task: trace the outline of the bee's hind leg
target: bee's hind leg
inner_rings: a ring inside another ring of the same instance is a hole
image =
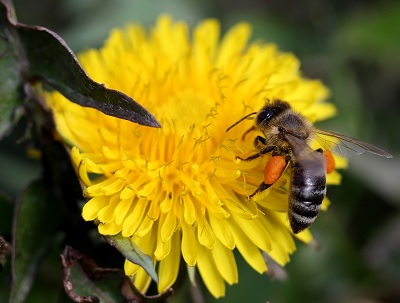
[[[254,196],[259,193],[269,188],[272,184],[267,184],[263,182],[262,182],[256,190],[257,191],[255,191],[250,195],[246,198],[249,200]]]
[[[248,195],[248,199],[252,198],[255,195],[267,189],[277,181],[281,176],[287,167],[290,160],[290,156],[282,156],[278,155],[276,156],[272,156],[267,163],[264,170],[264,179],[263,181],[256,190],[256,191],[249,196]]]

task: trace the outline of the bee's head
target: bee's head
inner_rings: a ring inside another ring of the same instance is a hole
[[[256,115],[255,122],[255,126],[258,127],[266,127],[272,118],[273,118],[282,113],[288,109],[290,109],[290,105],[287,102],[277,99],[275,101],[269,102],[258,112],[253,112],[245,116],[238,121],[232,125],[226,130],[227,132],[232,128],[243,121],[244,120],[248,119],[255,115]]]
[[[271,119],[290,108],[290,105],[286,102],[278,99],[271,102],[272,103],[267,103],[257,114],[255,121],[256,126],[260,126],[260,124],[264,126],[268,125]]]

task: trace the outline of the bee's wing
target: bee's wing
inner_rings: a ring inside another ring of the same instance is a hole
[[[392,158],[391,154],[378,147],[351,137],[334,132],[314,128],[314,133],[315,131],[317,141],[325,148],[341,156],[348,157],[361,154],[367,152],[388,158]]]
[[[285,132],[285,137],[290,146],[292,151],[296,158],[299,158],[304,159],[314,155],[316,151],[312,149],[308,144],[306,140],[298,138],[298,137],[288,132],[286,134]]]

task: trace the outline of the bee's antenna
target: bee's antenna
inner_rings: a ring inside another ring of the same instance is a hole
[[[226,131],[227,132],[232,128],[244,120],[249,118],[249,117],[258,113],[259,112],[253,112],[245,116],[235,123],[229,127]]]

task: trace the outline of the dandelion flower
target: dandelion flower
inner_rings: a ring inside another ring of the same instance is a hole
[[[162,292],[171,286],[176,280],[181,259],[189,266],[197,269],[208,289],[215,298],[225,295],[225,284],[238,283],[238,272],[233,251],[237,249],[250,266],[259,273],[264,273],[268,268],[262,253],[266,253],[278,263],[284,265],[295,250],[295,240],[288,223],[287,211],[289,172],[285,172],[277,184],[248,201],[247,196],[259,186],[267,156],[250,162],[236,161],[236,155],[254,151],[253,141],[249,133],[243,141],[242,136],[251,125],[251,121],[244,122],[227,133],[227,127],[248,113],[262,107],[266,101],[278,98],[289,102],[294,109],[301,112],[312,122],[328,118],[336,112],[332,104],[323,102],[329,92],[320,82],[303,78],[299,70],[299,62],[294,55],[277,51],[276,45],[259,42],[249,43],[251,28],[247,23],[239,23],[220,38],[220,23],[212,19],[203,21],[191,31],[185,23],[176,21],[167,16],[161,16],[149,32],[137,23],[122,29],[114,29],[101,50],[88,50],[79,56],[80,62],[91,77],[110,88],[122,91],[140,103],[155,116],[163,127],[158,130],[109,116],[90,108],[81,107],[67,100],[57,92],[46,94],[46,100],[53,111],[57,130],[61,137],[71,148],[70,153],[72,161],[85,188],[83,193],[88,199],[81,213],[86,221],[97,220],[99,233],[105,235],[121,234],[128,237],[153,259],[159,274],[158,292]],[[150,278],[140,266],[125,261],[125,273],[134,277],[134,284],[144,292],[149,286]],[[295,236],[305,242],[311,241],[311,234],[307,230]],[[328,177],[328,183],[339,183],[339,175],[335,172]]]

